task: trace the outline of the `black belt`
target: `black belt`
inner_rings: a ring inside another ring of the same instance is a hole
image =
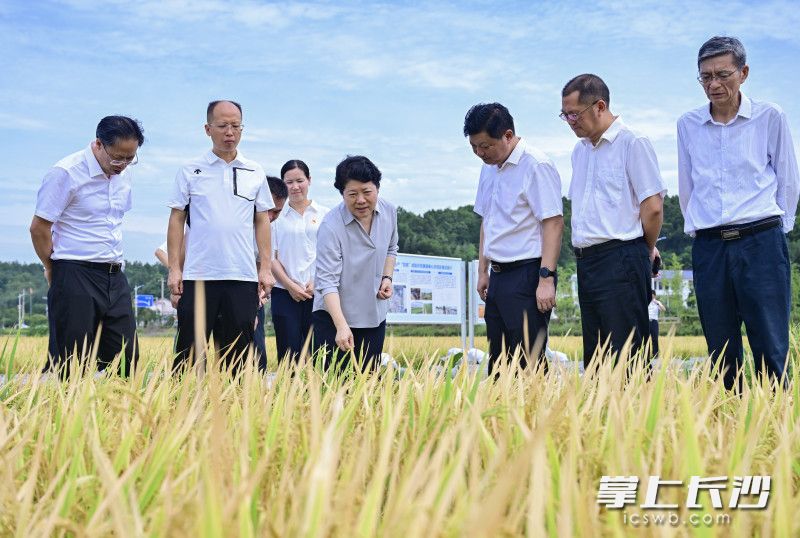
[[[753,222],[739,225],[730,225],[696,230],[696,236],[705,237],[718,238],[724,241],[735,240],[745,236],[750,235],[776,227],[782,224],[782,219],[778,216],[773,216]]]
[[[490,265],[492,272],[497,273],[510,270],[521,266],[530,264],[535,263],[541,260],[541,258],[532,258],[528,259],[524,259],[510,262],[500,262],[490,261]]]
[[[645,241],[643,237],[639,237],[631,240],[621,240],[615,239],[587,247],[577,247],[573,248],[574,253],[576,258],[580,259],[592,256],[619,246],[628,244],[632,244]]]
[[[101,270],[110,274],[119,273],[122,269],[122,263],[113,263],[95,262],[80,260],[53,260],[53,263],[67,263],[74,264]]]

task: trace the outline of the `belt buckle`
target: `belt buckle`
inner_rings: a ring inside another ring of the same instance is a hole
[[[502,272],[501,266],[497,263],[491,263],[490,266],[492,270],[492,272],[498,272],[496,273]]]
[[[583,250],[585,249],[582,247],[576,247],[574,250],[575,257],[579,259],[584,257]]]
[[[121,263],[110,263],[108,269],[109,274],[118,273],[121,269]]]
[[[721,230],[721,237],[723,241],[736,240],[741,238],[740,230],[736,229],[730,229],[726,230]]]

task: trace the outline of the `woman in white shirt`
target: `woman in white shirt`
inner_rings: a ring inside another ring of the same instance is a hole
[[[314,290],[317,232],[322,219],[329,209],[309,199],[308,194],[311,178],[308,166],[302,160],[290,160],[284,164],[281,170],[281,177],[287,186],[289,194],[288,203],[281,215],[273,224],[272,236],[274,255],[272,270],[277,282],[271,294],[271,311],[276,337],[277,353],[279,362],[288,355],[296,360],[310,332]]]
[[[652,350],[653,356],[657,355],[659,351],[658,336],[659,338],[659,311],[666,311],[665,307],[661,302],[657,300],[655,290],[651,290],[651,301],[648,306],[649,322],[649,328],[652,345]]]

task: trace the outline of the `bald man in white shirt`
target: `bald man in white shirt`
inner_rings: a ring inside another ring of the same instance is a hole
[[[489,344],[489,372],[493,371],[497,361],[505,351],[507,358],[521,350],[520,364],[524,369],[528,362],[539,363],[546,369],[544,354],[547,342],[547,329],[551,313],[556,303],[556,270],[560,251],[563,223],[560,177],[552,161],[542,152],[528,144],[515,134],[513,118],[506,107],[499,103],[477,104],[469,110],[465,118],[464,132],[475,154],[483,161],[474,210],[481,218],[478,279],[477,290],[486,304],[484,316]]]
[[[785,234],[793,229],[800,190],[800,175],[786,116],[777,105],[748,98],[740,89],[749,74],[744,45],[735,37],[713,37],[701,46],[698,55],[698,79],[710,103],[683,115],[678,122],[679,198],[685,221],[685,232],[694,237],[692,252],[694,284],[700,318],[709,352],[724,372],[724,384],[729,389],[741,390],[743,357],[741,325],[745,325],[757,372],[776,380],[783,378],[789,347],[789,318],[791,305],[790,264]]]
[[[46,174],[38,193],[35,212],[30,229],[33,245],[43,265],[48,286],[48,311],[50,334],[48,369],[54,369],[66,375],[69,357],[84,358],[90,354],[98,326],[103,325],[96,352],[99,370],[105,369],[117,354],[124,351],[121,363],[121,374],[128,375],[138,356],[135,321],[129,284],[123,270],[122,234],[121,229],[123,216],[131,207],[131,180],[130,167],[136,164],[138,150],[144,141],[141,125],[137,120],[123,116],[109,116],[102,119],[97,126],[96,139],[86,148],[62,159]]]

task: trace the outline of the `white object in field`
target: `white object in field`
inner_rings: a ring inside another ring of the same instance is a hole
[[[560,362],[562,363],[571,362],[566,354],[562,352],[553,350],[548,346],[545,350],[545,357],[551,362]]]

